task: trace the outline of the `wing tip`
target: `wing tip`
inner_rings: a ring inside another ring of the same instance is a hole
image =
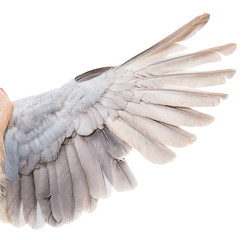
[[[205,26],[209,20],[210,19],[210,15],[209,13],[205,13],[197,17],[193,20],[192,21],[196,23],[194,24],[198,26],[197,30],[198,30]]]
[[[237,44],[235,43],[228,43],[230,44],[223,45],[221,50],[219,52],[224,55],[226,56],[231,54],[236,50],[237,46]]]
[[[210,14],[209,13],[205,13],[199,16],[201,22],[204,22],[205,24],[209,21],[210,17]]]
[[[227,69],[226,74],[225,75],[227,79],[231,79],[236,73],[236,70],[234,69]]]

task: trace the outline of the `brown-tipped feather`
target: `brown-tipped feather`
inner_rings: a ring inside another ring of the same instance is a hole
[[[138,82],[137,83],[139,87],[144,87],[150,89],[166,89],[167,85],[172,85],[188,87],[195,88],[203,87],[212,86],[225,83],[225,79],[227,78],[229,79],[233,77],[236,71],[232,69],[227,69],[223,70],[220,70],[200,72],[191,72],[179,73],[160,75],[156,76],[146,77],[139,78]]]
[[[121,67],[126,67],[131,64],[135,61],[139,61],[144,56],[148,55],[149,53],[154,54],[156,54],[159,50],[163,50],[165,49],[161,47],[164,45],[166,49],[167,48],[171,46],[172,44],[183,40],[187,38],[200,29],[208,22],[210,15],[206,13],[202,15],[197,17],[185,25],[180,28],[176,31],[170,35],[144,51],[122,64]]]
[[[152,119],[161,122],[177,126],[188,126],[192,127],[197,126],[204,126],[212,122],[214,118],[210,116],[189,108],[175,107],[158,105],[154,104],[147,104],[143,102],[139,103],[129,103],[126,109],[129,113],[143,117]]]
[[[130,114],[125,111],[119,111],[119,117],[122,119],[129,125],[140,132],[140,133],[148,139],[153,140],[163,145],[167,145],[175,147],[183,147],[194,142],[195,140],[195,136],[177,127],[175,127],[171,125],[166,124],[162,124],[156,121],[154,121],[149,118],[145,118],[133,115]]]
[[[216,47],[207,49],[197,52],[190,54],[180,56],[173,58],[168,59],[157,63],[152,64],[142,69],[137,72],[137,75],[146,76],[161,75],[166,73],[179,71],[184,70],[210,62],[213,62],[221,60],[220,54],[227,55],[233,53],[236,48],[236,44],[228,44]]]

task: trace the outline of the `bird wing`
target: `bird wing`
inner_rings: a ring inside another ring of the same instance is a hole
[[[133,189],[136,185],[136,181],[124,158],[132,147],[136,149],[147,159],[157,164],[166,163],[176,156],[168,146],[177,147],[183,147],[196,141],[194,135],[180,128],[184,126],[204,126],[213,121],[212,117],[192,109],[192,107],[214,106],[227,97],[226,94],[206,92],[195,88],[215,85],[224,83],[226,78],[231,78],[235,71],[231,69],[197,72],[194,67],[206,63],[220,60],[220,55],[228,55],[236,49],[236,44],[229,44],[189,54],[182,54],[183,47],[178,42],[185,40],[205,25],[209,18],[207,13],[196,18],[169,36],[145,51],[119,66],[96,69],[83,74],[72,80],[62,87],[41,95],[31,97],[15,102],[12,122],[5,135],[4,141],[7,157],[5,161],[5,173],[9,181],[6,191],[5,205],[5,215],[8,221],[18,226],[27,223],[35,228],[42,226],[45,222],[55,226],[74,220],[82,211],[92,211],[95,207],[98,199],[107,197],[111,185],[118,191]]]

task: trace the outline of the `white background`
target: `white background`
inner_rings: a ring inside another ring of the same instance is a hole
[[[79,220],[57,229],[47,226],[40,230],[36,231],[27,226],[19,229],[0,222],[0,239],[4,236],[9,239],[59,239],[63,238],[94,239],[164,239],[168,240],[183,239],[197,240],[206,239],[214,240],[223,239],[247,239],[247,156],[246,126],[247,80],[245,70],[247,66],[246,36],[247,22],[245,0],[226,1],[204,1],[192,0],[180,1],[176,0],[168,1],[82,1],[44,0],[40,1],[14,0],[6,1],[0,0],[0,85],[9,95],[12,100],[39,93],[61,86],[67,81],[87,70],[104,66],[118,65],[160,40],[193,18],[205,12],[211,13],[211,18],[206,27],[185,45],[192,47],[192,51],[202,48],[232,42],[239,43],[235,55],[225,58],[223,63],[216,63],[220,66],[237,68],[237,75],[225,85],[212,89],[229,93],[229,98],[218,107],[206,111],[217,117],[215,122],[208,127],[191,129],[198,137],[197,142],[191,146],[176,151],[177,157],[175,161],[163,166],[152,165],[135,152],[131,153],[127,158],[140,186],[134,191],[123,193],[113,192],[110,199],[100,201],[96,211],[92,214],[83,214]]]

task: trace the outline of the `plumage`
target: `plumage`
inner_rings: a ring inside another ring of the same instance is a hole
[[[76,77],[75,76],[75,80],[79,82],[86,81],[87,81],[98,76],[104,72],[110,69],[111,68],[113,67],[102,67],[104,68],[100,68],[92,70],[91,70],[80,75]]]
[[[160,143],[164,145],[167,145],[175,147],[182,147],[192,143],[195,141],[195,136],[177,127],[175,127],[171,125],[166,124],[162,124],[156,121],[154,121],[150,119],[132,115],[124,111],[120,111],[119,115],[121,119],[122,119],[129,125],[140,132],[140,133],[148,139],[153,140]]]
[[[73,196],[73,187],[71,174],[67,158],[64,147],[62,147],[58,158],[56,161],[56,165],[57,181],[58,187],[59,199],[61,207],[63,217],[66,222],[72,221],[74,217],[74,208],[75,208]]]
[[[76,130],[78,134],[86,136],[92,133],[96,128],[94,123],[94,119],[91,118],[88,112],[86,113],[82,113],[79,118],[79,122],[78,126],[79,125],[77,129]]]
[[[149,66],[150,64],[159,62],[163,61],[168,58],[172,56],[177,53],[181,52],[186,49],[185,47],[177,43],[172,43],[169,47],[164,45],[163,44],[163,48],[161,47],[155,51],[153,51],[148,54],[147,54],[141,58],[141,61],[135,61],[135,63],[130,65],[128,68],[135,70],[137,70],[145,68]]]
[[[204,114],[186,107],[176,107],[154,104],[149,104],[142,102],[138,103],[128,103],[127,108],[126,106],[126,111],[132,114],[144,117],[149,118],[165,123],[172,125],[179,126],[187,126],[191,127],[198,126],[204,126],[212,122],[213,121],[213,117],[206,114]]]
[[[104,195],[102,195],[103,198],[107,198],[110,194],[111,192],[111,188],[109,185],[109,181],[107,180],[110,180],[109,176],[111,175],[110,162],[110,157],[104,146],[101,141],[98,135],[97,131],[87,137],[87,142],[89,147],[92,151],[94,156],[94,158],[96,161],[97,166],[99,166],[100,171],[100,175],[104,176],[103,177],[104,189]]]
[[[225,70],[220,70],[200,72],[194,72],[178,73],[162,75],[147,77],[140,78],[140,79],[137,83],[139,87],[145,88],[143,87],[150,89],[166,89],[167,85],[172,85],[188,87],[192,88],[196,88],[212,86],[225,83],[225,78],[231,78],[235,75],[235,70],[231,69],[227,69]]]
[[[206,107],[218,105],[222,99],[226,99],[227,95],[222,93],[208,92],[196,89],[225,83],[226,79],[233,77],[235,70],[231,69],[204,71],[199,70],[200,65],[220,60],[222,55],[229,55],[236,49],[236,44],[228,44],[188,54],[183,52],[185,48],[180,42],[190,37],[205,25],[209,18],[209,13],[197,17],[161,41],[119,66],[95,69],[82,74],[71,80],[60,88],[41,94],[16,101],[12,103],[0,88],[0,218],[17,226],[21,226],[27,223],[34,228],[42,227],[45,222],[53,226],[58,226],[76,219],[82,211],[90,212],[94,211],[100,198],[109,197],[111,186],[118,191],[125,191],[135,188],[137,183],[125,159],[132,148],[138,150],[145,158],[154,163],[161,164],[170,161],[175,157],[175,153],[166,146],[183,147],[194,142],[197,137],[181,128],[184,127],[205,126],[213,121],[213,117],[193,109],[193,107]]]
[[[165,50],[174,46],[174,43],[176,43],[189,38],[190,37],[203,27],[208,21],[210,16],[209,14],[204,14],[202,15],[197,17],[177,30],[173,33],[151,47],[142,52],[129,60],[123,64],[121,65],[124,67],[133,68],[131,69],[136,70],[138,69],[133,69],[136,63],[140,62],[144,58],[149,56],[154,55],[158,52],[164,51]]]
[[[90,146],[87,139],[81,138],[81,137],[77,135],[74,139],[74,144],[78,155],[88,183],[90,195],[94,198],[96,199],[103,198],[106,196],[106,191],[104,179],[101,169],[98,163],[92,148]]]
[[[127,124],[124,121],[116,119],[112,121],[111,119],[108,119],[106,123],[109,127],[110,131],[111,131],[117,136],[139,151],[145,158],[152,162],[160,164],[165,163],[172,160],[175,156],[175,154],[169,149],[165,146],[158,143],[149,139],[144,136],[138,131]]]
[[[146,103],[150,103],[163,105],[183,107],[201,107],[214,106],[219,104],[221,99],[225,99],[227,96],[226,94],[216,93],[200,92],[189,89],[175,89],[177,88],[171,89],[168,88],[164,90],[145,90],[136,91],[135,94],[135,98],[139,101],[143,101]]]
[[[131,150],[131,148],[127,143],[116,137],[113,133],[109,131],[109,129],[105,126],[103,130],[104,131],[100,131],[99,134],[100,135],[105,147],[107,151],[113,158],[118,159],[122,158],[128,154]]]
[[[16,226],[20,226],[21,224],[20,218],[21,202],[21,182],[20,177],[18,180],[10,184],[10,185],[8,188],[7,194],[6,197],[6,203],[7,215],[9,220],[12,224]]]
[[[175,72],[179,71],[198,66],[209,62],[213,62],[221,60],[219,53],[225,55],[231,54],[236,48],[236,44],[229,44],[217,47],[208,49],[191,54],[188,54],[176,57],[152,64],[136,72],[142,76],[159,75],[161,75],[165,73]]]
[[[36,228],[36,221],[37,203],[35,195],[35,190],[34,179],[33,174],[29,174],[28,176],[23,175],[21,178],[21,195],[23,211],[24,218],[26,223],[27,223],[34,228]]]
[[[94,107],[95,107],[96,111],[98,111],[98,112],[102,117],[104,121],[105,123],[105,121],[109,115],[109,113],[108,109],[104,108],[101,104],[97,103],[96,103]]]
[[[97,128],[101,129],[103,128],[104,120],[101,114],[93,107],[89,109],[89,112],[93,115],[91,116],[94,120],[95,118],[95,122],[97,123]]]
[[[107,128],[102,129],[104,130],[95,133],[88,137],[89,142],[94,150],[96,157],[103,172],[107,179],[114,188],[118,191],[124,191],[135,188],[137,184],[135,179],[125,160],[123,158],[127,153],[129,146],[124,148],[125,143],[120,144],[119,140],[115,139],[117,138],[111,134]]]
[[[64,223],[65,222],[62,209],[62,205],[61,203],[59,190],[58,183],[56,167],[56,162],[52,162],[48,164],[47,165],[48,175],[50,191],[50,201],[52,213],[54,218],[58,224]]]
[[[127,102],[128,101],[126,101],[122,98],[116,95],[115,96],[109,95],[111,96],[107,95],[106,96],[101,98],[100,102],[104,107],[109,108],[118,109],[122,109],[126,106]],[[121,101],[118,101],[119,100]],[[122,102],[123,101],[125,102]]]
[[[41,214],[45,221],[49,223],[51,225],[55,227],[57,223],[53,216],[51,208],[50,196],[51,198],[50,191],[50,186],[47,168],[46,165],[40,165],[39,168],[34,171],[34,176],[35,192],[35,196],[37,200],[37,206],[39,205],[41,212]]]
[[[124,159],[113,159],[111,160],[112,170],[112,184],[117,191],[127,191],[136,188],[137,184],[137,182],[129,167]]]
[[[66,156],[68,160],[68,163],[71,174],[72,182],[73,195],[75,207],[75,214],[77,215],[84,210],[85,211],[89,211],[90,207],[90,194],[88,185],[86,177],[79,158],[77,153],[73,142],[69,141],[65,146],[65,150]]]

